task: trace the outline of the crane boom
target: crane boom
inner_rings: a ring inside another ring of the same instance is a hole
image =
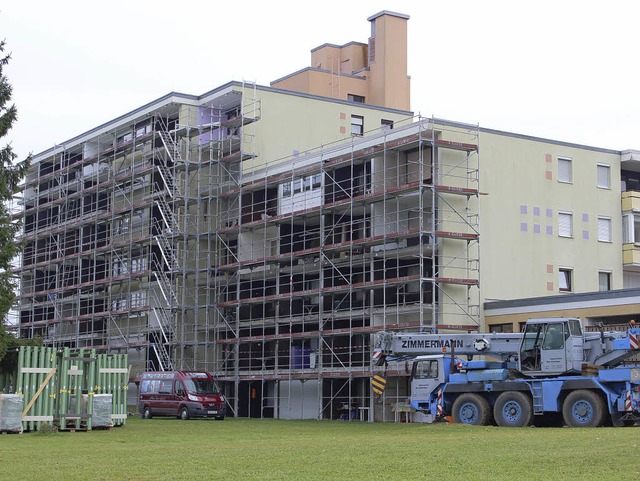
[[[503,361],[514,361],[517,357],[522,340],[522,333],[458,334],[402,333],[380,332],[376,334],[372,358],[374,365],[382,365],[388,356],[411,356],[450,353],[469,356],[480,355],[487,355]]]
[[[583,363],[605,367],[616,366],[629,357],[636,355],[640,329],[633,327],[626,332],[618,331],[584,333],[579,319],[571,318],[529,319],[522,333],[488,333],[438,334],[418,332],[380,332],[375,334],[372,363],[379,366],[396,357],[431,355],[454,352],[455,355],[472,357],[478,355],[488,356],[503,361],[515,363],[521,372],[545,374],[559,374],[570,371],[580,372]]]

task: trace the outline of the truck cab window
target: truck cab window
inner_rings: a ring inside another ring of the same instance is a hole
[[[425,361],[418,361],[417,364],[414,378],[419,379],[434,378],[438,377],[438,360],[427,360]]]
[[[544,339],[542,348],[548,350],[555,350],[564,348],[564,343],[565,337],[563,333],[563,326],[560,324],[548,324]]]
[[[540,350],[542,339],[542,330],[546,324],[526,324],[521,349],[520,357],[521,361],[521,369],[528,371],[536,371],[540,369]]]
[[[582,335],[582,329],[579,320],[575,319],[574,319],[568,322],[568,324],[571,336],[577,336],[581,337]]]

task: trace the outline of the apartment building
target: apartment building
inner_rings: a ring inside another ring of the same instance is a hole
[[[631,187],[636,155],[486,129],[458,122],[413,117],[410,110],[406,55],[407,15],[384,11],[369,18],[372,34],[366,43],[326,44],[311,51],[311,66],[263,86],[232,81],[200,96],[172,93],[37,155],[27,177],[22,199],[25,249],[19,269],[19,332],[22,337],[42,336],[46,345],[81,347],[128,353],[134,379],[143,370],[197,369],[213,372],[223,386],[233,415],[254,417],[393,420],[392,406],[407,397],[407,375],[403,362],[389,365],[385,397],[377,398],[369,389],[371,334],[379,330],[479,330],[484,322],[483,302],[624,287],[622,275],[633,268],[634,243],[623,270],[622,224],[633,237],[633,198],[623,216],[620,207],[622,178]]]

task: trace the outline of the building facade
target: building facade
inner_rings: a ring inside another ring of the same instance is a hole
[[[20,279],[18,332],[23,338],[42,337],[48,346],[87,347],[129,354],[133,380],[144,370],[194,369],[213,372],[223,385],[232,415],[257,417],[392,420],[392,405],[405,400],[408,391],[406,367],[401,363],[388,366],[389,381],[383,398],[375,397],[370,390],[372,333],[384,329],[441,331],[482,329],[485,302],[623,288],[637,277],[635,198],[632,191],[638,155],[501,132],[456,122],[413,117],[409,109],[409,81],[406,70],[406,15],[385,11],[369,18],[373,32],[367,43],[326,44],[312,51],[310,67],[278,80],[269,87],[232,82],[199,96],[172,93],[35,156],[21,199],[25,250],[16,272]]]

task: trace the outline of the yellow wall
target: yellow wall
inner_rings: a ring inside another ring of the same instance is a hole
[[[620,160],[619,155],[492,133],[480,132],[480,190],[486,194],[480,197],[481,253],[481,286],[483,299],[511,299],[559,294],[558,267],[573,268],[573,292],[598,291],[598,270],[612,271],[612,289],[622,288],[622,272],[620,192]],[[558,237],[558,210],[573,213],[573,238]],[[573,184],[558,182],[558,156],[572,158]],[[597,163],[609,164],[611,168],[611,189],[597,188]],[[598,242],[598,216],[610,216],[612,243]],[[526,223],[526,232],[520,229]],[[535,233],[536,225],[541,230]]]
[[[357,103],[339,104],[334,102],[294,95],[262,90],[257,90],[261,102],[261,119],[255,123],[255,147],[257,155],[255,161],[245,161],[245,169],[262,168],[267,165],[275,165],[292,156],[295,149],[301,154],[308,150],[316,150],[321,146],[329,146],[338,141],[351,138],[351,114],[364,116],[364,132],[380,128],[382,119],[395,120],[407,120],[408,114],[390,112],[364,107]]]

